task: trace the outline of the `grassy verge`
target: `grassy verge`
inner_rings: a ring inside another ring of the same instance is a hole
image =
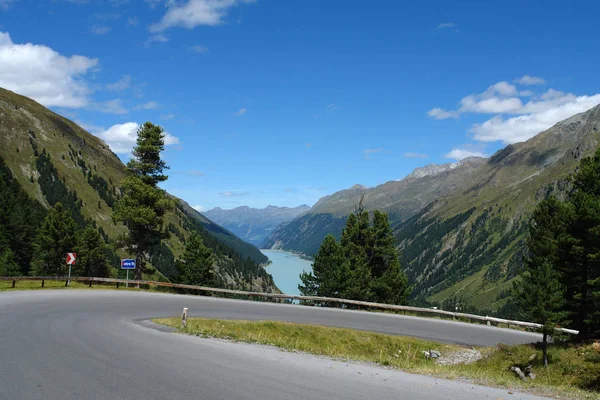
[[[550,348],[550,366],[546,371],[541,364],[541,351],[532,345],[502,346],[495,349],[480,349],[484,358],[472,364],[447,366],[440,365],[424,357],[423,351],[432,349],[439,350],[443,355],[466,350],[458,346],[436,343],[414,338],[395,336],[337,328],[303,325],[280,322],[265,322],[198,319],[189,319],[187,327],[181,330],[181,318],[154,319],[156,323],[178,328],[179,332],[204,337],[213,337],[245,342],[272,345],[290,351],[300,351],[339,359],[371,362],[413,373],[425,374],[450,379],[462,378],[479,384],[527,391],[542,395],[561,398],[600,399],[600,345],[556,345]],[[520,365],[523,369],[532,353],[537,353],[538,357],[532,364],[537,377],[534,381],[521,381],[508,369],[513,365]]]
[[[90,288],[88,283],[72,281],[69,288],[65,286],[65,281],[52,281],[48,280],[44,282],[44,288],[41,287],[41,281],[17,281],[14,289],[12,286],[12,281],[0,281],[0,291],[30,290],[60,289],[116,289],[116,285],[93,284],[91,288]],[[126,288],[124,285],[120,285],[118,290],[142,290],[132,287]]]

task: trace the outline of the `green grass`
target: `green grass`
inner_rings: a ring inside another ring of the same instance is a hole
[[[557,345],[549,348],[550,366],[546,371],[541,364],[541,351],[532,345],[502,346],[495,349],[480,349],[485,358],[475,363],[466,365],[443,366],[425,358],[422,351],[432,349],[439,350],[442,355],[461,350],[460,346],[437,343],[414,338],[387,335],[346,329],[295,324],[282,322],[213,320],[193,318],[188,320],[187,328],[182,329],[180,318],[154,319],[157,323],[177,328],[178,332],[205,337],[222,338],[237,341],[275,346],[288,351],[299,351],[339,359],[369,362],[410,372],[452,379],[465,379],[479,384],[526,391],[559,398],[600,399],[600,345]],[[513,365],[524,365],[533,353],[539,355],[533,364],[537,378],[533,381],[521,381],[508,369]]]
[[[41,281],[17,281],[14,289],[12,286],[12,281],[0,281],[0,291],[32,290],[60,289],[116,289],[116,285],[112,284],[110,285],[106,285],[94,283],[91,288],[90,288],[88,283],[83,282],[78,282],[72,281],[69,287],[65,287],[65,281],[45,281],[43,289],[41,286]],[[143,289],[131,287],[127,288],[123,285],[120,285],[118,290],[134,290],[138,291]]]

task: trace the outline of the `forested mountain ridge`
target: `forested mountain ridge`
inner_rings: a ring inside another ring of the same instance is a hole
[[[87,132],[74,123],[49,110],[32,100],[0,88],[0,139],[3,144],[0,148],[0,160],[3,167],[2,187],[10,198],[23,200],[23,194],[40,206],[40,214],[59,201],[70,212],[79,228],[89,224],[95,226],[107,240],[112,241],[125,229],[122,225],[113,223],[111,216],[114,203],[120,195],[120,185],[126,174],[125,166],[103,141]],[[257,290],[276,291],[271,278],[259,264],[267,261],[266,257],[255,247],[244,242],[229,232],[203,217],[181,200],[176,199],[176,208],[165,217],[165,228],[171,233],[170,237],[152,252],[152,264],[158,271],[154,277],[171,279],[177,277],[174,260],[182,254],[187,237],[195,230],[201,235],[205,243],[216,255],[215,268],[223,285],[247,289],[251,279]],[[17,228],[12,218],[17,218],[16,213],[2,207],[0,218],[3,234]],[[28,265],[21,264],[21,272],[27,272]]]
[[[246,206],[242,206],[227,210],[217,207],[207,211],[203,212],[203,215],[229,230],[242,239],[256,246],[261,246],[269,234],[278,226],[282,223],[293,220],[294,218],[310,209],[310,207],[303,205],[296,207],[280,207],[270,205],[262,209],[252,208]]]
[[[471,157],[456,163],[445,164],[435,168],[431,166],[416,169],[413,173],[399,181],[391,181],[373,188],[368,188],[358,185],[322,198],[306,213],[288,223],[279,226],[269,237],[263,246],[270,248],[280,248],[296,251],[311,256],[315,255],[320,244],[327,234],[332,234],[339,239],[347,217],[352,212],[364,196],[363,203],[364,208],[371,211],[376,209],[388,213],[392,225],[408,219],[435,199],[455,189],[468,180],[473,171],[485,163],[485,158]]]
[[[567,119],[524,142],[510,145],[499,151],[480,167],[462,187],[447,195],[439,198],[410,219],[395,226],[403,267],[414,287],[416,297],[439,303],[459,304],[494,309],[503,305],[510,291],[513,279],[522,271],[524,244],[530,214],[538,202],[553,194],[561,198],[570,190],[570,177],[583,157],[593,154],[600,142],[600,105]]]

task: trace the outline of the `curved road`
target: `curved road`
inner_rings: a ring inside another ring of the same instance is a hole
[[[191,316],[218,318],[277,320],[354,328],[379,332],[416,336],[434,340],[485,346],[500,342],[520,343],[538,340],[537,335],[518,331],[438,320],[341,310],[165,294],[106,291],[8,291],[0,295],[0,399],[239,399],[361,399],[365,398],[392,399],[471,399],[490,398],[533,399],[537,397],[516,394],[509,395],[507,391],[404,373],[363,364],[347,363],[301,354],[289,353],[266,347],[225,342],[175,334],[150,328],[144,321],[150,318],[180,315],[182,307],[189,307]]]

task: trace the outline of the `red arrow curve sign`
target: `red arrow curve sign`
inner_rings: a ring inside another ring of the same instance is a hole
[[[74,265],[76,260],[76,253],[69,253],[68,252],[66,261],[67,265]]]

